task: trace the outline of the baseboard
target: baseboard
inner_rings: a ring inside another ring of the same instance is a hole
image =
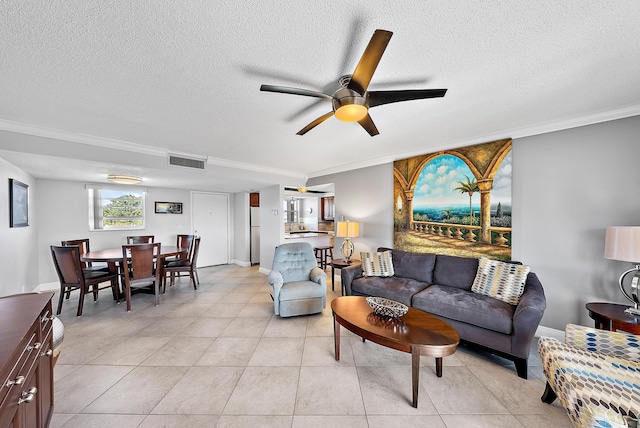
[[[261,273],[267,275],[271,272],[271,269],[267,269],[267,268],[260,267],[259,269],[259,273]]]
[[[251,263],[246,261],[242,261],[233,259],[231,262],[233,264],[235,264],[242,267],[251,267]]]
[[[61,288],[59,282],[49,282],[51,283],[46,283],[40,284],[31,291],[33,292],[54,291],[57,291]]]
[[[538,326],[538,327],[535,334],[537,337],[551,337],[563,342],[564,340],[564,331],[542,326]]]

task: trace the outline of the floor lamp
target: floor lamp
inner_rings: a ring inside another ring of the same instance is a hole
[[[640,315],[639,303],[640,271],[640,227],[634,226],[627,227],[609,227],[606,229],[604,257],[608,259],[636,263],[635,267],[622,273],[618,280],[620,290],[626,298],[633,302],[634,306],[627,309],[625,312],[635,315]],[[626,291],[624,287],[624,280],[626,276],[633,273],[630,292]]]
[[[339,221],[337,224],[337,231],[336,236],[341,238],[345,238],[343,242],[341,247],[341,251],[343,259],[346,263],[351,262],[351,257],[354,251],[354,245],[349,238],[355,238],[359,236],[359,222]]]

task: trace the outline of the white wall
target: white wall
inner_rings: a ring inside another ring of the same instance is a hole
[[[32,291],[38,280],[38,270],[34,267],[38,266],[38,248],[37,235],[38,223],[36,213],[38,205],[36,179],[20,169],[0,158],[0,243],[0,289],[0,296]],[[29,227],[9,228],[9,177],[29,185]]]
[[[39,260],[39,274],[31,289],[40,284],[45,284],[58,281],[50,254],[50,245],[60,245],[62,240],[90,238],[91,249],[100,249],[117,247],[125,243],[127,235],[155,234],[155,241],[168,245],[175,245],[177,234],[191,234],[190,192],[187,190],[148,188],[145,201],[146,218],[145,230],[113,231],[89,231],[88,214],[88,195],[83,182],[48,180],[37,180],[38,193],[37,202],[38,234],[37,245]],[[183,214],[154,214],[154,201],[183,202]]]
[[[282,202],[284,195],[283,185],[274,185],[260,190],[260,257],[260,271],[266,274],[270,271],[272,266],[275,247],[281,243],[284,237],[284,221],[282,209]]]
[[[250,257],[250,223],[249,218],[250,214],[249,197],[249,193],[244,192],[242,193],[237,193],[233,195],[233,228],[234,232],[232,238],[234,249],[232,255],[233,263],[243,266],[250,266],[251,262]]]
[[[568,322],[593,325],[584,304],[590,301],[607,301],[628,304],[617,288],[617,279],[620,273],[634,265],[603,259],[605,227],[615,225],[640,225],[640,198],[637,190],[640,183],[640,116],[515,140],[513,140],[513,259],[530,265],[542,281],[547,298],[547,309],[540,325],[562,331]],[[357,252],[374,250],[379,246],[393,246],[393,187],[392,164],[378,166],[310,179],[307,186],[335,182],[336,221],[343,214],[346,219],[361,221],[361,236],[353,240]],[[336,237],[337,255],[342,240]]]

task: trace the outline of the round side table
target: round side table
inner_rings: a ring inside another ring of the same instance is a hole
[[[334,288],[335,268],[340,269],[355,265],[356,266],[361,265],[361,261],[354,259],[349,262],[347,262],[340,258],[341,259],[332,259],[329,264],[331,265],[331,278],[332,290],[336,290]],[[341,294],[344,295],[345,293],[345,288],[343,284],[341,287]]]
[[[623,312],[630,306],[626,305],[609,303],[598,303],[594,302],[586,304],[586,308],[589,312],[589,316],[594,320],[596,328],[606,330],[613,331],[620,330],[635,334],[640,334],[640,317]]]

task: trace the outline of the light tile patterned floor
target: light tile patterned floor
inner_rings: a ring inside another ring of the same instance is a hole
[[[75,317],[77,295],[65,303],[60,317],[65,325],[65,342],[55,370],[55,412],[51,427],[306,427],[396,427],[405,426],[439,428],[450,427],[571,427],[570,421],[559,404],[547,405],[539,401],[545,384],[539,359],[533,346],[528,380],[519,379],[509,361],[464,347],[444,360],[443,378],[435,377],[433,359],[422,357],[418,410],[411,406],[411,380],[410,355],[365,342],[345,330],[340,362],[334,360],[332,318],[329,303],[322,314],[284,319],[274,316],[269,284],[256,267],[244,268],[232,265],[200,269],[200,288],[195,292],[186,278],[181,279],[162,296],[158,307],[154,306],[152,295],[138,294],[133,297],[131,313],[127,313],[124,304],[115,304],[104,290],[96,304],[87,295],[83,317]],[[337,295],[328,284],[328,302],[340,293],[337,283]]]

